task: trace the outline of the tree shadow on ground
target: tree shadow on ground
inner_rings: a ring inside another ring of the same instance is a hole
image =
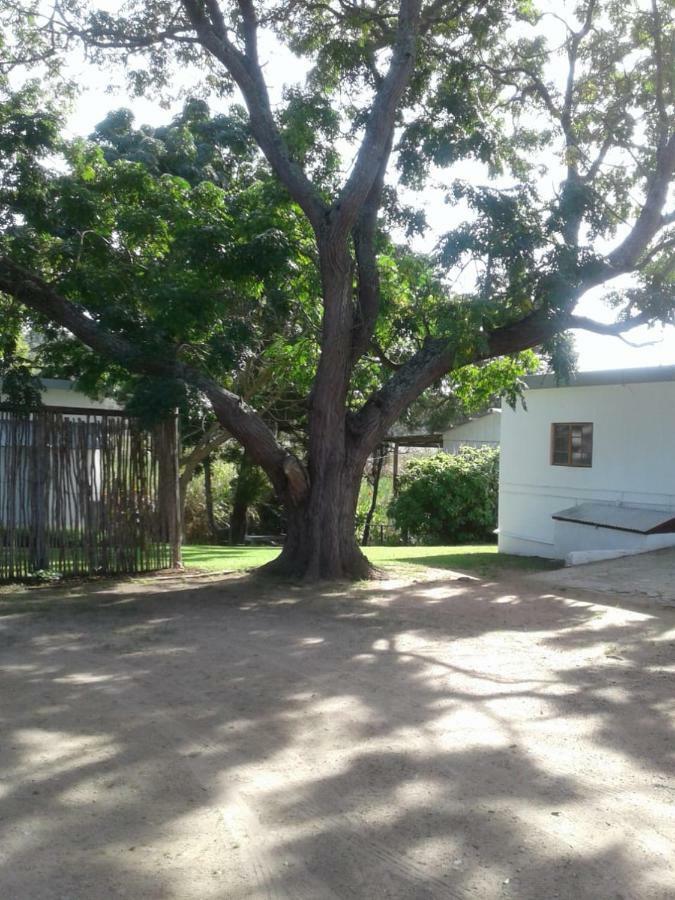
[[[454,552],[450,554],[434,553],[430,547],[430,552],[423,555],[414,554],[397,556],[397,563],[442,569],[446,568],[455,571],[465,571],[470,573],[491,576],[495,576],[501,573],[514,573],[532,571],[546,571],[558,569],[562,565],[561,561],[545,559],[541,557],[521,556],[500,553],[480,552]]]
[[[161,591],[151,586],[100,586],[32,606],[5,604],[0,625],[2,728],[1,896],[21,900],[79,900],[114,897],[232,900],[263,898],[575,898],[664,898],[672,896],[674,872],[669,846],[673,793],[672,663],[675,613],[616,609],[535,591],[523,585],[439,580],[403,585],[293,587],[240,577]]]

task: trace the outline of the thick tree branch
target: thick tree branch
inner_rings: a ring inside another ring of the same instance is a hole
[[[407,406],[436,381],[457,366],[453,345],[441,337],[427,341],[424,347],[399,368],[380,390],[373,394],[360,410],[349,419],[349,427],[354,453],[364,459],[382,439]],[[463,359],[461,364],[478,363],[497,357],[520,352],[540,345],[560,332],[575,328],[616,336],[652,321],[645,313],[623,321],[607,324],[569,313],[553,315],[545,310],[538,310],[515,322],[496,329],[486,334],[482,349],[478,350],[472,359]]]
[[[675,131],[664,144],[657,148],[655,170],[648,182],[645,201],[632,229],[620,244],[607,257],[609,264],[617,274],[634,270],[652,240],[665,223],[662,212],[667,200],[669,189],[675,170]]]
[[[306,477],[299,462],[280,445],[262,418],[237,395],[227,390],[203,373],[166,354],[149,355],[126,338],[109,331],[94,319],[81,307],[65,298],[40,277],[26,270],[6,257],[0,257],[0,291],[13,297],[32,310],[65,328],[92,350],[122,365],[130,372],[155,376],[171,377],[192,384],[208,398],[219,421],[249,452],[256,463],[264,469],[277,490],[284,496],[290,496],[294,502],[300,502],[307,488]]]
[[[376,178],[370,190],[353,231],[353,237],[357,267],[358,291],[357,317],[354,330],[352,345],[352,362],[355,363],[366,351],[371,342],[380,308],[380,282],[377,261],[376,236],[378,215],[381,203],[387,161],[391,151],[393,133],[385,152],[385,156]]]
[[[427,340],[424,346],[396,371],[380,390],[373,394],[360,410],[349,418],[348,424],[353,452],[364,462],[374,447],[384,438],[391,427],[408,405],[437,380],[452,369],[455,359],[454,348],[443,338]]]

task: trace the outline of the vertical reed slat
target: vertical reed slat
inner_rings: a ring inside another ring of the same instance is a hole
[[[0,408],[0,581],[26,579],[39,569],[53,569],[65,575],[138,572],[167,567],[177,559],[180,530],[176,515],[176,424],[174,419],[149,431],[142,429],[138,421],[128,416],[106,415],[105,411],[58,412],[45,409],[26,415]]]

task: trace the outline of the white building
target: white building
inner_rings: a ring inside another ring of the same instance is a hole
[[[499,548],[502,552],[558,558],[572,562],[675,545],[675,366],[641,369],[580,373],[567,385],[556,386],[554,375],[527,378],[526,409],[520,403],[515,411],[507,407],[502,411],[499,510]]]
[[[484,412],[471,417],[448,428],[442,435],[442,446],[446,452],[455,453],[461,448],[466,446],[473,447],[482,447],[487,446],[498,447],[500,440],[500,424],[501,410],[497,408],[490,408]]]
[[[51,407],[59,407],[70,410],[81,409],[87,410],[92,412],[96,410],[121,410],[120,405],[112,399],[106,398],[99,400],[93,400],[88,396],[75,388],[74,382],[67,380],[46,378],[41,380],[43,391],[40,396],[42,404]]]
[[[70,410],[81,409],[92,411],[99,410],[119,410],[121,406],[111,399],[94,400],[75,388],[74,383],[68,380],[44,378],[40,380],[43,388],[40,398],[42,404],[49,407],[57,407]],[[0,380],[0,405],[6,399],[2,393],[2,383]]]

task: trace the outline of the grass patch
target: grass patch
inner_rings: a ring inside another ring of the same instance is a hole
[[[401,565],[421,567],[443,568],[464,571],[487,577],[493,577],[501,573],[539,571],[560,567],[558,562],[536,557],[527,557],[499,553],[496,545],[481,545],[429,546],[369,547],[366,551],[368,558],[376,565]]]
[[[222,571],[244,570],[261,566],[275,558],[280,552],[279,547],[220,546],[208,545],[189,545],[183,547],[183,562],[186,567],[194,567],[205,570]]]
[[[556,568],[560,564],[543,558],[515,556],[498,553],[496,545],[465,545],[461,546],[426,546],[372,547],[366,548],[366,554],[373,564],[380,566],[394,565],[415,568],[429,567],[450,569],[469,572],[486,577],[493,577],[501,573],[536,571]],[[232,547],[205,545],[191,545],[183,548],[183,558],[185,566],[214,571],[230,571],[254,568],[273,560],[279,553],[278,547]]]

